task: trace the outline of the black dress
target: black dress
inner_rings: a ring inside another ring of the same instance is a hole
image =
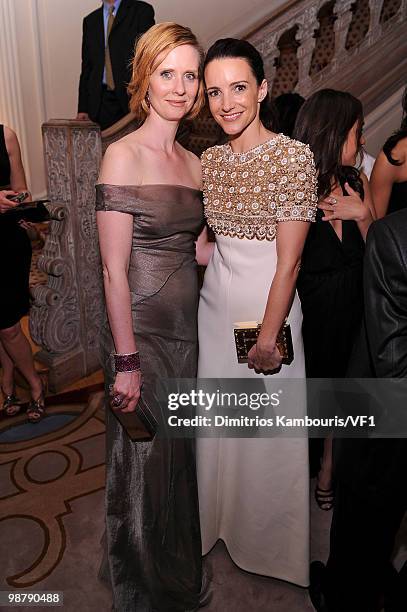
[[[342,240],[340,240],[331,224],[322,220],[323,212],[318,210],[316,223],[311,226],[305,245],[298,282],[298,289],[303,311],[303,334],[306,370],[307,377],[322,378],[338,378],[345,377],[354,343],[361,326],[363,307],[363,295],[362,274],[364,247],[364,242],[355,221],[342,221]]]
[[[0,253],[2,293],[0,303],[0,329],[6,329],[16,324],[29,310],[29,277],[31,258],[31,245],[26,231],[20,227],[17,220],[7,213],[0,215]],[[10,164],[4,136],[4,126],[0,124],[0,190],[10,189]]]
[[[392,213],[407,207],[407,181],[402,182],[393,184],[392,191],[390,197],[387,213],[388,214]]]

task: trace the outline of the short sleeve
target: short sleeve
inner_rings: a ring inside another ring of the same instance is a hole
[[[208,176],[210,172],[210,163],[213,158],[216,147],[210,147],[202,153],[200,158],[202,170],[203,184],[205,185],[208,181]]]
[[[109,185],[107,184],[96,184],[96,211],[113,211],[131,214],[135,214],[135,190],[134,186]]]
[[[297,220],[311,222],[315,221],[317,209],[317,179],[314,158],[309,146],[297,141],[287,138],[280,148],[278,174],[278,193],[276,219],[277,222]]]

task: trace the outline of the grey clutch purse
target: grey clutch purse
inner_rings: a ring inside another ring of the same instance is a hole
[[[131,412],[124,412],[120,410],[111,408],[112,411],[132,441],[152,441],[154,438],[157,431],[158,425],[157,421],[144,398],[141,396],[137,404],[135,411]]]

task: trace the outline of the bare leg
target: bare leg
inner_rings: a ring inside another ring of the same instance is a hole
[[[334,494],[332,488],[332,445],[333,447],[332,434],[324,440],[324,450],[321,464],[321,468],[318,475],[317,484],[315,491],[316,500],[320,508],[327,511],[332,509],[333,505],[333,498]]]
[[[322,459],[321,464],[321,469],[318,475],[318,486],[323,489],[327,490],[331,489],[332,485],[332,449],[333,445],[332,434],[324,440],[324,450]]]
[[[14,364],[5,349],[3,345],[0,340],[0,362],[2,369],[3,373],[2,378],[2,387],[5,394],[9,395],[13,393],[14,383]]]
[[[26,379],[30,387],[33,400],[36,400],[41,397],[42,389],[41,379],[35,369],[30,345],[21,328],[20,322],[11,327],[0,330],[0,341],[8,356]]]

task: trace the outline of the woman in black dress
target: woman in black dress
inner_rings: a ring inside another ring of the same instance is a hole
[[[29,383],[32,398],[27,412],[30,421],[36,422],[43,416],[44,404],[41,380],[35,369],[30,345],[21,328],[20,320],[29,310],[29,276],[31,257],[31,246],[27,234],[10,211],[16,205],[7,198],[27,190],[26,182],[17,135],[9,128],[0,124],[0,249],[2,296],[0,303],[0,361],[3,372],[2,381],[2,391],[4,397],[2,415],[13,416],[19,413],[21,407],[14,390],[14,370],[16,366]]]
[[[371,181],[372,193],[378,218],[407,207],[407,87],[402,98],[403,119],[400,128],[392,135],[386,141],[381,152],[376,161],[372,173]]]
[[[369,226],[375,215],[367,178],[355,168],[356,158],[364,143],[362,135],[363,111],[360,101],[348,93],[328,89],[318,91],[307,100],[299,112],[293,137],[309,145],[314,155],[318,178],[319,209],[316,222],[310,229],[303,252],[298,284],[298,289],[303,311],[303,335],[307,378],[340,378],[345,376],[356,336],[361,326],[363,305],[362,284],[362,269],[365,237]],[[320,507],[325,510],[331,509],[333,500],[332,482],[332,438],[328,437],[324,444],[324,452],[316,490],[316,498]],[[315,446],[311,445],[311,462],[316,453]]]

